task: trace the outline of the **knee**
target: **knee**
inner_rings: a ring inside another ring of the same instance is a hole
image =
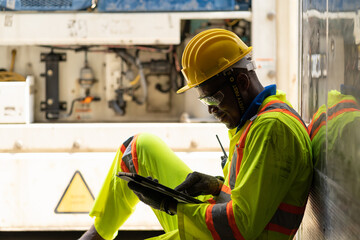
[[[150,133],[141,133],[137,135],[136,136],[136,145],[138,149],[152,149],[157,147],[158,145],[163,143],[163,142],[157,135]]]

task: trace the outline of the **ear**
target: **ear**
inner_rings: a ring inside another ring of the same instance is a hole
[[[250,79],[248,75],[244,73],[239,73],[236,80],[238,85],[239,86],[241,90],[247,91],[249,89],[250,85]]]

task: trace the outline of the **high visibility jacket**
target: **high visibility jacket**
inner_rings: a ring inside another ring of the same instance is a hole
[[[297,114],[286,101],[284,92],[278,91],[276,95],[269,96],[263,102],[257,114],[252,118],[236,133],[234,129],[229,131],[230,141],[229,158],[223,170],[225,179],[221,193],[217,197],[210,199],[207,204],[178,204],[178,222],[181,239],[262,239],[273,240],[292,239],[301,222],[304,212],[313,173],[312,153],[310,139],[305,125]]]

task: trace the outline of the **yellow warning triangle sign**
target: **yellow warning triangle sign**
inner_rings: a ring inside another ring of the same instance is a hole
[[[87,213],[90,211],[94,201],[94,197],[85,181],[80,172],[81,171],[76,171],[73,176],[55,209],[55,213]]]

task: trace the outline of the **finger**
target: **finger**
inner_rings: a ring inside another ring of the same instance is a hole
[[[208,185],[204,183],[200,182],[201,183],[198,183],[194,185],[190,188],[189,188],[186,190],[187,194],[194,197],[196,196],[203,195],[208,192],[209,192],[208,187]]]
[[[128,183],[128,187],[135,192],[137,192],[141,193],[145,191],[146,189],[144,188],[139,184],[133,181],[129,181]]]
[[[149,176],[146,178],[157,183],[159,182],[158,179],[154,178],[153,178],[150,176]]]
[[[181,191],[187,190],[185,189],[192,185],[191,182],[190,177],[191,179],[190,175],[190,173],[183,182],[176,187],[175,188],[174,190],[182,192]]]
[[[188,189],[189,188],[190,188],[199,181],[199,176],[197,174],[191,173],[190,173],[185,180],[186,181],[184,181],[174,189],[178,191],[183,191]]]

